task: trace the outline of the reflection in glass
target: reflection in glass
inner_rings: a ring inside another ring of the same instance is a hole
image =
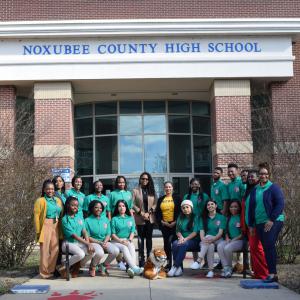
[[[169,135],[169,145],[170,167],[170,172],[191,172],[191,144],[190,135]]]
[[[169,132],[172,133],[189,133],[190,131],[190,117],[188,116],[169,116]]]
[[[142,132],[142,117],[140,116],[120,116],[120,134],[141,134]]]
[[[117,134],[117,117],[115,116],[109,116],[107,117],[97,117],[95,120],[95,127],[96,135],[109,134]]]
[[[126,174],[129,173],[137,173],[142,172],[143,167],[142,164],[142,137],[140,136],[120,136],[120,173]]]
[[[202,172],[207,173],[211,172],[211,144],[210,137],[208,137],[198,136],[194,135],[194,168],[195,168],[194,172]]]
[[[165,180],[164,177],[152,177],[153,179],[155,190],[157,197],[158,199],[159,197],[164,195],[164,184]]]
[[[75,118],[82,117],[92,116],[92,104],[87,104],[83,105],[76,105],[74,109],[74,114]]]
[[[93,145],[92,138],[84,138],[80,139],[76,139],[75,142],[75,158],[76,158],[75,162],[77,173],[80,175],[88,175],[93,174]]]
[[[79,119],[75,120],[75,125],[74,123],[75,131],[75,137],[85,136],[92,135],[93,133],[93,129],[92,118],[88,118],[84,119]]]
[[[83,185],[82,192],[86,195],[91,194],[93,191],[93,177],[85,177],[81,178],[83,179]]]
[[[193,133],[202,134],[210,134],[211,132],[211,122],[210,118],[204,117],[197,117],[193,116]]]
[[[186,193],[188,193],[189,181],[189,177],[173,177],[172,180],[174,189],[174,193],[178,194],[183,198]]]
[[[144,118],[144,133],[165,133],[166,131],[166,122],[165,115],[145,115]]]
[[[127,190],[132,191],[133,189],[138,187],[139,181],[139,177],[129,178],[128,177],[126,178],[127,184]]]
[[[195,116],[210,116],[210,104],[205,102],[192,102],[192,115]]]
[[[146,101],[143,103],[144,107],[144,113],[165,113],[165,102],[163,101]]]
[[[95,114],[98,115],[108,115],[117,114],[117,102],[100,102],[95,104]]]
[[[203,191],[209,195],[210,195],[211,178],[211,176],[209,175],[198,175],[194,176],[198,179],[199,179],[200,184]]]
[[[118,173],[118,155],[117,140],[117,136],[108,136],[104,137],[97,137],[96,140],[96,173],[99,174],[111,174]]]
[[[164,135],[147,135],[144,137],[144,141],[145,165],[145,169],[147,172],[154,173],[163,173],[167,171],[167,159],[166,140],[166,136]]]
[[[179,114],[189,114],[189,102],[187,101],[169,101],[168,104],[168,113],[170,114],[174,113]]]
[[[140,114],[141,112],[141,101],[121,101],[120,104],[120,114]]]

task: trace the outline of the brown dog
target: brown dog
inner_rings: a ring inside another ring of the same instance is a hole
[[[166,262],[167,258],[166,254],[164,250],[159,248],[153,250],[147,260],[144,266],[144,277],[151,280],[158,279],[166,278],[167,276],[163,266]]]

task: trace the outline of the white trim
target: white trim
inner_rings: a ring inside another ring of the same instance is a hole
[[[66,37],[80,37],[123,36],[175,36],[200,35],[213,36],[217,35],[221,36],[225,34],[228,35],[286,35],[291,36],[295,39],[300,39],[300,18],[246,18],[244,19],[158,19],[114,20],[79,20],[57,21],[33,21],[11,22],[0,22],[0,38],[22,38],[37,37],[41,38]]]
[[[73,98],[72,91],[72,87],[70,82],[56,82],[52,83],[46,82],[48,83],[35,83],[34,86],[34,99],[44,100],[57,99],[68,99],[72,100]]]
[[[251,141],[241,141],[237,142],[218,142],[212,145],[212,152],[214,155],[219,154],[252,154],[253,152],[253,142]]]
[[[57,157],[55,158],[64,157],[69,157],[73,159],[74,159],[75,153],[74,147],[70,145],[34,145],[34,156],[35,158],[40,157],[53,157],[51,158]]]
[[[250,98],[251,93],[250,84],[250,80],[237,80],[231,79],[233,80],[215,80],[214,83],[214,95],[215,97],[222,96],[249,96]]]

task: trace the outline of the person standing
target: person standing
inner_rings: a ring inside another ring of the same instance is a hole
[[[143,267],[145,263],[144,248],[144,242],[146,239],[146,246],[147,258],[148,258],[152,249],[152,240],[153,226],[155,222],[155,211],[157,200],[153,180],[150,174],[144,171],[139,178],[139,186],[133,190],[132,194],[133,196],[133,207],[135,222],[137,227],[138,239],[139,263],[139,267]]]
[[[58,197],[65,205],[66,200],[65,193],[65,182],[62,176],[57,175],[59,176],[55,176],[52,180],[53,185],[54,183],[55,191],[55,197]]]
[[[230,181],[227,186],[228,189],[229,201],[238,200],[236,201],[241,201],[244,195],[246,188],[245,184],[243,183],[241,178],[239,175],[239,170],[238,165],[234,163],[230,163],[229,165],[228,163],[228,176],[230,179]]]
[[[217,203],[217,207],[224,216],[226,213],[226,205],[229,198],[227,187],[225,183],[220,179],[223,175],[223,169],[220,167],[215,167],[213,174],[213,182],[211,186],[211,199],[212,199]]]
[[[284,196],[282,191],[279,186],[273,183],[269,180],[270,174],[270,166],[266,163],[259,164],[259,183],[250,195],[248,219],[251,236],[253,233],[253,228],[255,227],[259,238],[262,243],[264,249],[268,270],[268,277],[263,281],[268,282],[273,282],[278,281],[276,263],[277,257],[275,245],[279,234],[283,226],[284,216],[283,212],[284,206]]]
[[[51,180],[45,180],[43,184],[41,197],[37,199],[34,205],[34,219],[36,234],[36,240],[39,244],[40,248],[40,262],[39,271],[40,275],[43,279],[47,279],[53,277],[59,252],[59,238],[62,238],[62,233],[60,229],[60,225],[63,212],[63,204],[61,200],[54,196],[55,192],[54,185]]]
[[[85,194],[81,192],[81,189],[83,185],[83,181],[81,177],[77,175],[72,178],[72,188],[66,191],[66,197],[70,197],[70,196],[74,197],[78,199],[78,213],[83,219],[83,206],[84,202]]]
[[[165,194],[158,199],[157,203],[155,216],[156,216],[157,223],[163,235],[164,249],[166,253],[168,262],[166,268],[168,270],[170,270],[172,266],[172,259],[171,246],[172,242],[176,239],[176,221],[180,213],[181,198],[177,195],[173,193],[173,183],[167,180],[164,184],[164,190]]]

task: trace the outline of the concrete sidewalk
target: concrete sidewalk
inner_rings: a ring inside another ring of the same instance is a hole
[[[170,278],[159,280],[150,281],[144,278],[138,276],[131,280],[125,272],[119,271],[114,265],[110,272],[110,277],[88,277],[87,271],[78,278],[72,279],[68,282],[62,279],[50,280],[44,280],[36,278],[30,280],[26,285],[37,284],[49,284],[51,288],[48,294],[7,294],[0,297],[1,300],[9,300],[20,299],[27,300],[42,299],[59,300],[100,299],[104,300],[117,299],[129,300],[130,299],[161,299],[165,300],[186,299],[210,299],[231,300],[235,299],[252,300],[264,299],[281,300],[299,300],[299,295],[281,286],[278,290],[255,290],[244,289],[239,286],[240,276],[236,276],[230,279],[223,279],[219,278],[209,279],[205,279],[205,271],[193,271],[185,268],[184,276],[177,278]],[[185,267],[190,264],[191,260],[185,260]]]

